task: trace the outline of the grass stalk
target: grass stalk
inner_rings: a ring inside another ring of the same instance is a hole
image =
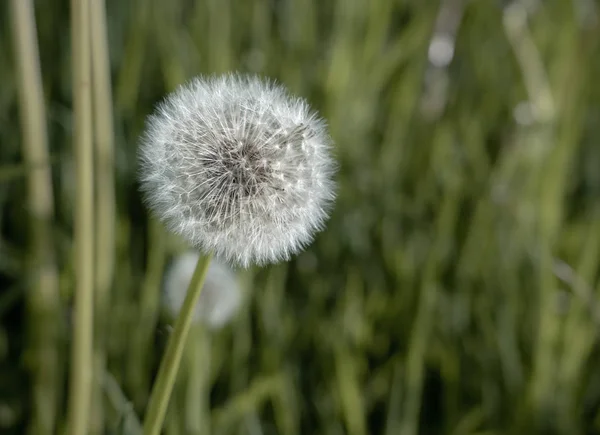
[[[201,324],[194,325],[188,338],[188,349],[186,349],[188,355],[187,374],[187,381],[185,389],[185,423],[186,433],[192,435],[211,434],[210,425],[210,388],[211,356],[210,336]]]
[[[53,193],[45,109],[34,8],[31,0],[12,0],[10,6],[12,15],[14,48],[18,82],[18,93],[22,130],[22,150],[26,168],[27,184],[27,199],[29,226],[31,292],[27,295],[28,314],[30,319],[28,338],[33,379],[33,402],[32,417],[29,424],[29,432],[42,435],[53,433],[56,421],[60,376],[59,321],[60,301],[58,277],[51,231],[54,214],[54,197]]]
[[[168,341],[166,351],[160,365],[156,381],[153,387],[144,423],[144,435],[159,435],[161,430],[170,397],[182,358],[189,331],[191,326],[196,305],[199,299],[212,256],[200,256],[179,315],[176,320],[172,334]]]
[[[96,374],[105,372],[105,346],[106,322],[114,271],[115,237],[115,192],[114,169],[114,136],[109,55],[105,5],[103,0],[90,3],[91,34],[92,86],[94,114],[95,154],[96,165],[94,169],[95,181],[96,228],[95,287],[95,352],[94,361]],[[101,386],[95,383],[93,399],[92,433],[103,434],[102,390]]]
[[[73,109],[74,125],[73,144],[76,163],[76,187],[74,229],[75,292],[74,297],[73,336],[71,360],[68,434],[76,435],[87,434],[90,413],[92,381],[93,375],[93,346],[94,268],[93,183],[93,160],[91,91],[90,18],[90,0],[71,0],[73,92]]]
[[[123,392],[119,384],[109,372],[105,371],[99,380],[103,388],[104,394],[111,409],[107,409],[107,414],[111,411],[114,416],[113,421],[117,420],[117,425],[120,430],[118,433],[127,434],[141,434],[142,427],[134,411],[132,403],[128,399]]]
[[[346,427],[348,435],[364,435],[368,434],[364,413],[365,406],[357,374],[355,357],[346,348],[342,347],[336,350],[335,363],[335,367],[337,386],[341,404],[342,412]]]
[[[161,223],[152,217],[149,221],[148,234],[150,245],[147,254],[147,266],[142,285],[142,289],[139,299],[139,318],[128,348],[126,375],[127,388],[131,391],[132,400],[135,406],[141,408],[147,403],[151,380],[151,370],[153,358],[152,354],[154,334],[159,317],[162,280],[167,252],[167,235]]]

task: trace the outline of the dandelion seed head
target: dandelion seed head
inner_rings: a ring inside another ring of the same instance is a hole
[[[211,329],[219,329],[228,323],[238,311],[242,300],[242,293],[235,274],[227,265],[213,258],[209,266],[199,300],[195,308],[193,320],[197,322],[201,322]],[[163,288],[163,303],[168,313],[173,317],[177,316],[182,306],[199,257],[198,251],[190,251],[180,255],[175,258],[166,273]]]
[[[253,263],[260,265],[288,259],[312,241],[314,234],[322,229],[333,201],[335,163],[330,155],[331,141],[324,122],[312,111],[304,100],[290,96],[282,86],[252,76],[230,75],[197,78],[182,86],[164,100],[149,119],[140,149],[142,187],[148,204],[171,229],[185,238],[197,249],[211,252],[227,261],[245,267]]]

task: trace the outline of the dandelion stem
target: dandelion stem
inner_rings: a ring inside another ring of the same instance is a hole
[[[144,435],[158,435],[160,432],[183,353],[184,348],[191,325],[195,308],[201,293],[212,255],[207,255],[199,258],[182,307],[179,315],[176,320],[173,332],[168,342],[166,351],[160,365],[156,381],[153,387],[144,424]]]

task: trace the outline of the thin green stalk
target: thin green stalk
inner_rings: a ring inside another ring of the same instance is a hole
[[[187,351],[188,361],[187,379],[185,397],[185,425],[186,433],[193,435],[210,434],[210,409],[209,402],[210,388],[211,354],[210,337],[203,325],[199,324],[193,327],[188,339],[188,347]]]
[[[390,384],[390,395],[387,406],[387,412],[384,435],[390,435],[400,433],[401,422],[401,413],[400,413],[403,395],[403,391],[402,391],[404,382],[402,375],[403,368],[401,362],[397,361],[393,366]]]
[[[335,356],[335,378],[340,399],[343,416],[347,432],[351,435],[364,435],[368,433],[364,412],[364,399],[361,393],[361,386],[357,374],[356,359],[344,345],[340,345],[340,349],[336,349]]]
[[[91,46],[93,101],[94,107],[95,155],[96,163],[95,169],[96,207],[96,220],[95,295],[95,350],[94,361],[96,374],[105,372],[105,339],[107,327],[106,322],[114,271],[115,237],[115,195],[114,172],[114,140],[111,84],[106,23],[105,1],[100,0],[91,2]],[[103,397],[101,385],[94,383],[93,401],[91,425],[92,433],[104,434]]]
[[[232,14],[233,8],[230,0],[209,0],[206,2],[208,14],[210,18],[208,22],[208,37],[211,41],[208,45],[209,49],[208,54],[208,63],[213,71],[218,72],[225,72],[230,70],[233,63],[234,55],[231,48],[232,44]]]
[[[229,399],[221,408],[217,409],[212,412],[213,418],[214,433],[230,433],[235,432],[233,428],[245,422],[249,422],[255,419],[257,410],[269,400],[275,398],[282,386],[282,377],[281,373],[276,373],[271,375],[259,377],[253,380],[249,386]]]
[[[529,17],[526,8],[521,3],[514,3],[505,9],[503,19],[505,33],[512,47],[520,68],[523,81],[529,97],[533,118],[537,124],[537,129],[531,134],[530,129],[519,131],[519,135],[529,148],[537,151],[532,154],[531,162],[535,167],[529,170],[531,178],[530,187],[522,187],[523,191],[529,190],[537,197],[531,204],[538,204],[539,210],[536,222],[536,249],[539,253],[539,273],[538,278],[539,298],[537,304],[539,308],[538,327],[534,358],[534,366],[531,378],[531,397],[534,413],[542,415],[552,409],[556,396],[551,392],[555,390],[557,361],[554,350],[559,342],[562,319],[557,315],[555,298],[556,278],[552,273],[553,258],[552,253],[554,241],[560,225],[560,199],[561,191],[558,187],[561,171],[554,170],[549,181],[544,180],[543,169],[552,163],[551,152],[556,149],[555,128],[560,103],[553,94],[541,53],[536,45],[528,24]],[[569,30],[565,26],[565,32],[561,32],[561,39],[568,38]]]
[[[193,318],[193,314],[201,293],[208,268],[213,255],[207,255],[199,258],[182,307],[179,315],[176,320],[172,334],[168,341],[166,352],[161,362],[158,373],[151,395],[144,424],[144,435],[159,435],[163,422],[170,397],[181,361],[185,345]]]
[[[147,253],[147,272],[145,273],[138,305],[139,313],[136,326],[128,346],[127,363],[125,379],[127,388],[131,393],[132,401],[136,407],[146,404],[151,380],[150,376],[152,356],[152,345],[156,326],[158,322],[160,303],[161,281],[163,274],[167,249],[167,236],[163,227],[160,222],[153,218],[149,220],[148,235],[150,242],[150,248]]]
[[[144,63],[146,56],[146,50],[149,24],[150,8],[145,0],[138,0],[133,2],[131,7],[135,12],[132,18],[132,22],[128,30],[128,34],[125,41],[124,53],[116,79],[115,94],[116,106],[124,113],[130,114],[135,109],[138,102],[139,92],[143,87],[141,83]]]
[[[27,178],[27,201],[29,224],[30,263],[31,289],[26,296],[29,320],[28,342],[30,346],[33,380],[33,406],[29,432],[42,435],[53,433],[56,420],[60,380],[59,324],[60,300],[58,278],[51,232],[54,213],[54,197],[52,186],[45,107],[42,84],[33,4],[31,0],[12,0],[11,5],[14,50],[16,59],[22,135],[22,146]]]
[[[459,207],[461,196],[461,185],[459,181],[455,183],[446,183],[446,190],[435,228],[435,243],[432,247],[430,255],[425,265],[421,278],[419,302],[412,330],[403,376],[405,382],[404,391],[404,401],[401,412],[401,418],[399,422],[399,433],[406,435],[416,435],[419,431],[419,421],[423,400],[423,391],[425,383],[425,362],[428,349],[435,323],[435,311],[439,295],[437,286],[440,270],[444,267],[447,260],[440,254],[454,233],[459,213]],[[440,127],[432,145],[439,149],[447,148],[448,144],[452,137],[448,132],[452,129],[446,125]]]
[[[120,427],[118,433],[124,434],[141,434],[143,428],[136,415],[132,404],[125,395],[118,383],[110,373],[106,371],[100,375],[102,377],[98,381],[102,386],[105,395],[114,415],[113,420],[118,423],[114,425]]]
[[[72,0],[71,5],[72,28],[73,108],[74,128],[73,143],[76,162],[76,188],[74,230],[74,242],[75,284],[73,326],[73,336],[70,387],[68,432],[73,435],[82,435],[87,433],[90,414],[92,380],[93,376],[93,343],[94,269],[93,258],[94,254],[93,197],[93,154],[92,129],[90,37],[89,33],[90,15],[89,0]]]

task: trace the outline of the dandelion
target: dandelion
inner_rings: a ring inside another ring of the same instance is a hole
[[[170,229],[188,240],[190,244],[208,255],[199,258],[166,349],[151,395],[144,427],[144,435],[159,435],[183,351],[183,347],[199,302],[212,255],[231,263],[245,267],[255,264],[261,265],[288,259],[308,244],[323,226],[334,199],[334,162],[330,155],[331,142],[324,121],[311,111],[304,100],[292,96],[280,85],[251,76],[231,74],[219,77],[196,78],[167,97],[149,119],[140,145],[141,185],[148,205]]]
[[[171,230],[181,235],[197,248],[246,267],[253,263],[261,265],[288,259],[308,244],[316,232],[322,229],[334,197],[333,181],[334,163],[330,155],[331,142],[324,122],[312,111],[304,100],[290,96],[282,86],[252,76],[227,75],[219,77],[198,78],[181,87],[160,104],[156,113],[150,117],[140,148],[142,187],[148,204]]]
[[[209,266],[200,297],[195,309],[193,321],[199,321],[211,329],[218,329],[222,327],[234,316],[241,304],[242,293],[234,273],[227,265],[214,259]],[[166,273],[163,291],[163,301],[167,312],[175,318],[179,312],[182,306],[199,257],[198,251],[188,251],[176,257]]]

